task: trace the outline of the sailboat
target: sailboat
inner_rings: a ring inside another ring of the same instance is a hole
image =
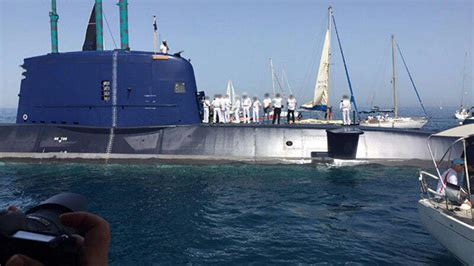
[[[368,112],[368,116],[366,120],[361,120],[360,126],[371,127],[391,128],[414,129],[421,129],[429,120],[425,117],[404,117],[398,116],[398,111],[396,93],[396,86],[395,63],[395,58],[394,37],[393,33],[391,37],[392,49],[392,82],[391,80],[393,91],[393,110],[381,111],[377,108],[372,108],[372,110]],[[426,115],[426,112],[417,91],[410,73],[405,63],[403,56],[399,50],[401,56],[404,64],[409,75],[411,81],[419,100],[423,110]],[[389,114],[393,112],[393,118]]]
[[[233,80],[229,80],[227,84],[226,95],[230,97],[229,98],[231,101],[231,110],[234,110],[235,104],[235,92],[234,87],[232,81]]]
[[[301,106],[301,111],[317,111],[325,113],[325,119],[305,119],[300,121],[300,123],[315,124],[342,124],[342,120],[331,120],[331,114],[332,112],[329,103],[329,91],[330,69],[330,60],[331,54],[330,50],[331,44],[331,26],[332,8],[331,5],[328,9],[328,27],[325,35],[323,47],[316,82],[315,84],[313,97],[312,101],[306,103]]]
[[[461,94],[461,104],[459,109],[457,110],[456,111],[454,115],[456,119],[463,120],[471,116],[471,112],[465,108],[464,107],[464,97],[465,91],[464,91],[466,75],[466,67],[467,57],[467,53],[466,51],[465,55],[463,71],[463,78]]]

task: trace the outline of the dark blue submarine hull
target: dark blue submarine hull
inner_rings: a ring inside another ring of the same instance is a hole
[[[148,127],[114,128],[91,127],[67,125],[0,124],[0,158],[67,159],[173,159],[180,160],[245,161],[265,161],[293,159],[312,159],[314,154],[328,153],[327,134],[326,130],[338,128],[336,126],[314,125],[286,126],[230,124],[206,125],[201,124],[193,125]],[[432,161],[426,142],[429,132],[389,129],[364,129],[364,134],[360,135],[356,156],[357,160],[402,161]],[[451,138],[435,138],[431,142],[435,158],[440,158],[452,142]]]

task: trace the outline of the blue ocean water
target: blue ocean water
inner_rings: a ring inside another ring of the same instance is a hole
[[[12,204],[26,209],[57,193],[68,191],[84,194],[89,200],[89,210],[107,219],[111,226],[112,237],[110,260],[112,264],[130,265],[159,263],[168,264],[249,264],[289,264],[300,263],[335,264],[444,264],[455,265],[459,262],[423,229],[420,223],[416,209],[419,193],[416,167],[389,167],[373,164],[344,167],[326,164],[280,165],[234,164],[133,164],[73,163],[37,161],[33,162],[0,162],[0,209]],[[457,123],[447,116],[440,116],[437,129]]]

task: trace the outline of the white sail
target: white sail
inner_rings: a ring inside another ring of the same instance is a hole
[[[230,100],[231,100],[231,104],[232,108],[233,109],[235,102],[235,93],[233,85],[231,80],[229,80],[227,86],[226,95],[228,95]]]
[[[330,42],[330,31],[328,30],[326,34],[323,50],[320,63],[319,70],[314,92],[313,105],[327,105],[328,101],[328,96],[329,74],[329,64]]]
[[[330,32],[329,28],[326,33],[321,57],[317,79],[314,90],[314,94],[313,101],[303,105],[303,107],[307,108],[311,108],[317,105],[327,106],[328,102],[329,77],[329,68],[330,46],[330,38],[331,40]]]

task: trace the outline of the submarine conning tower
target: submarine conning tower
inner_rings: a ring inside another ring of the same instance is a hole
[[[19,96],[19,103],[16,123],[24,124],[61,124],[106,127],[131,127],[196,124],[200,123],[199,106],[194,71],[189,61],[183,58],[179,54],[173,55],[149,52],[131,51],[128,46],[128,26],[121,18],[121,28],[126,28],[126,45],[122,44],[122,50],[105,51],[100,49],[62,53],[54,50],[49,54],[25,59],[22,68],[24,69]],[[97,0],[93,10],[96,14],[90,18],[102,20],[97,14],[97,5],[102,3]],[[121,13],[127,1],[121,0]],[[95,36],[95,42],[102,41],[102,36]],[[53,0],[55,13],[56,2]],[[52,42],[57,45],[57,39]],[[98,21],[97,26],[102,26]]]

